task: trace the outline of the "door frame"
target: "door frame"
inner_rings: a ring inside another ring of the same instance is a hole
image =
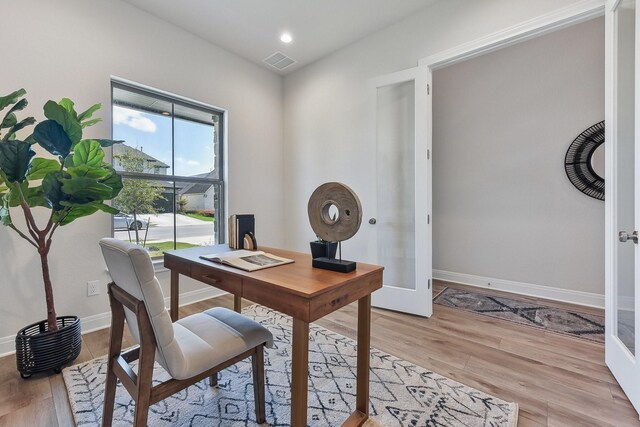
[[[417,63],[421,66],[427,66],[430,73],[441,68],[513,45],[587,21],[597,17],[604,16],[606,0],[582,0],[566,7],[551,12],[491,34],[424,58]]]
[[[488,53],[548,34],[605,15],[605,7],[608,0],[582,0],[568,6],[539,16],[499,31],[418,60],[418,65],[427,67],[429,87],[432,88],[433,71]],[[429,121],[432,122],[432,97],[428,96]],[[427,144],[431,148],[433,144],[431,127],[427,135],[428,139]],[[483,286],[476,280],[470,279],[466,284],[477,286]],[[607,243],[611,236],[606,233]],[[437,275],[435,279],[446,279]]]
[[[639,363],[640,337],[637,330],[635,336],[635,356],[630,353],[614,332],[617,330],[618,299],[616,267],[618,248],[617,236],[619,229],[617,222],[617,176],[614,172],[617,161],[617,136],[614,119],[617,115],[616,82],[614,76],[617,72],[616,62],[617,52],[617,38],[608,36],[606,41],[605,94],[605,162],[605,249],[605,332],[605,362],[635,408],[640,413],[637,403],[640,399],[640,385],[637,380],[627,375],[630,366],[637,373],[640,369]],[[640,163],[640,152],[637,148],[640,132],[639,109],[640,89],[640,58],[636,54],[635,61],[635,118],[635,166],[635,186],[639,183],[640,172],[636,169]],[[606,18],[607,36],[614,31],[613,12],[618,6],[621,0],[608,0],[606,6],[607,14]],[[634,301],[623,301],[623,305],[633,305],[635,312],[635,325],[640,324],[640,299],[636,292]],[[636,10],[636,52],[640,41],[640,23],[637,21],[640,11]],[[639,280],[640,269],[637,263],[640,248],[636,247],[635,283]],[[636,219],[640,208],[640,201],[636,195],[635,205]],[[640,224],[635,223],[636,230]],[[640,1],[636,6],[640,6]]]

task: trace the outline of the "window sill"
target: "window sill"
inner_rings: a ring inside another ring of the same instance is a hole
[[[152,259],[152,263],[154,267],[154,271],[157,273],[166,272],[170,270],[165,267],[164,266],[164,262],[163,258]]]

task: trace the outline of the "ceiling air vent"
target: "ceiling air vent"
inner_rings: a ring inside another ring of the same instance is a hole
[[[282,70],[295,63],[296,61],[288,57],[280,52],[275,52],[263,60],[268,65],[279,70]]]

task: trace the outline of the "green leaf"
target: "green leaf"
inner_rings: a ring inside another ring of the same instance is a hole
[[[74,167],[73,158],[73,153],[71,153],[64,159],[63,163],[65,168],[70,168]]]
[[[0,221],[4,226],[8,226],[12,224],[12,222],[9,207],[9,194],[4,194],[0,199]]]
[[[34,128],[33,139],[51,154],[66,158],[69,154],[71,150],[72,142],[69,137],[60,124],[52,120],[47,120],[40,123]]]
[[[1,169],[0,172],[0,193],[4,193],[8,188],[5,184],[5,176]]]
[[[93,105],[83,112],[78,115],[78,120],[81,122],[92,117],[93,113],[97,111],[101,108],[101,105],[102,104],[98,103]]]
[[[28,102],[26,98],[24,98],[19,101],[11,108],[10,112],[14,112],[23,110],[28,104]]]
[[[74,102],[68,98],[63,98],[58,104],[64,108],[75,120],[79,121],[77,114],[74,108]]]
[[[94,119],[87,120],[81,123],[82,128],[86,128],[87,127],[92,126],[102,121],[102,119],[98,118]]]
[[[63,193],[62,188],[62,184],[59,179],[63,175],[59,170],[48,174],[43,178],[42,182],[43,196],[49,201],[51,206],[54,211],[59,211],[64,208],[61,204],[61,202],[67,200],[68,196]]]
[[[100,201],[108,199],[112,193],[112,188],[91,178],[81,177],[76,177],[74,178],[63,178],[59,180],[62,182],[62,191],[66,194],[70,196],[77,202],[83,202]]]
[[[98,207],[91,204],[84,204],[72,208],[54,213],[53,220],[55,224],[59,222],[61,226],[67,225],[77,219],[82,217],[91,215],[98,211]]]
[[[111,214],[116,214],[120,212],[119,210],[97,201],[96,202],[81,204],[70,203],[64,202],[68,210],[55,213],[53,218],[54,222],[60,222],[60,225],[64,226],[79,218],[90,215],[100,210],[101,211]]]
[[[106,178],[100,181],[102,183],[110,187],[112,191],[110,196],[103,200],[110,200],[114,198],[119,194],[123,187],[122,177],[109,165],[107,167],[110,173]]]
[[[17,117],[14,112],[9,112],[5,117],[0,125],[0,129],[9,128],[14,126],[17,122]]]
[[[23,193],[27,204],[31,207],[36,207],[38,206],[50,208],[51,206],[49,201],[45,198],[42,186],[38,186],[36,187],[31,187],[23,189]]]
[[[4,137],[3,140],[11,140],[15,139],[15,133],[24,128],[27,126],[34,124],[37,121],[32,117],[28,117],[19,122],[12,126]],[[26,139],[25,142],[29,142]]]
[[[95,140],[83,140],[74,147],[73,159],[72,162],[74,166],[86,165],[92,167],[100,167],[105,154],[99,142]]]
[[[29,170],[27,176],[28,180],[36,180],[44,178],[45,175],[50,172],[56,171],[61,169],[61,165],[57,160],[40,158],[35,158],[32,162]]]
[[[15,207],[20,206],[22,201],[20,197],[20,191],[18,191],[18,185],[23,195],[28,189],[28,182],[24,181],[26,182],[20,183],[14,183],[10,185],[10,191],[8,194],[8,202],[10,207]]]
[[[101,167],[92,167],[85,165],[81,165],[79,166],[69,167],[66,172],[73,177],[85,177],[97,180],[101,180],[108,177],[110,175],[110,171],[108,169]]]
[[[71,208],[82,207],[88,205],[95,207],[99,210],[111,214],[116,214],[120,212],[119,210],[115,208],[98,201],[95,202],[87,203],[62,202],[62,205],[66,207],[73,207]]]
[[[9,111],[5,116],[1,125],[0,124],[0,128],[6,128],[14,126],[17,122],[17,118],[14,112],[22,110],[28,105],[28,101],[26,99],[22,99],[16,103]]]
[[[0,168],[3,171],[8,182],[23,182],[30,165],[31,160],[35,153],[31,148],[31,145],[23,141],[17,140],[13,140],[0,143]]]
[[[23,89],[20,89],[6,96],[2,97],[0,97],[0,111],[7,107],[9,105],[16,103],[20,97],[24,96],[27,92]]]
[[[101,139],[96,139],[95,141],[99,142],[102,147],[104,148],[112,146],[112,145],[126,142],[123,140],[119,140]]]
[[[97,204],[98,209],[106,213],[113,215],[120,213],[120,210],[114,207],[102,203],[98,205]]]
[[[80,204],[64,202],[68,210],[54,213],[53,222],[60,222],[60,225],[64,226],[79,218],[91,215],[100,210],[110,214],[116,214],[120,211],[116,209],[102,203],[103,202],[96,201],[96,202]]]
[[[44,106],[44,113],[47,118],[56,122],[61,125],[71,141],[74,144],[81,140],[82,134],[82,128],[78,120],[74,116],[75,112],[71,113],[61,105],[58,104],[53,101],[48,101]]]

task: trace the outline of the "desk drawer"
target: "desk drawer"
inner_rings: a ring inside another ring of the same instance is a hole
[[[356,301],[382,287],[382,271],[378,273],[363,277],[358,280],[325,293],[313,299],[310,306],[310,321],[314,321],[319,319],[328,314]]]
[[[223,271],[207,267],[194,265],[192,266],[191,277],[194,279],[209,285],[236,295],[241,295],[242,291],[242,279],[238,278],[231,274]]]

